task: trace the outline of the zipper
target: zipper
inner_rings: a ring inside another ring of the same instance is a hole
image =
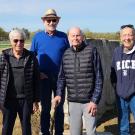
[[[76,97],[78,97],[77,86],[77,74],[76,76],[77,68],[76,64],[77,60],[77,52],[75,52],[75,56],[74,67],[74,75],[75,85],[74,85],[76,92]]]

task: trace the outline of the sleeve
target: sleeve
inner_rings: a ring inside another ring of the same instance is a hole
[[[4,57],[1,53],[0,56],[0,78],[2,75],[2,73],[5,67],[6,63],[4,61]]]
[[[115,51],[114,51],[112,59],[111,68],[110,78],[111,82],[113,88],[116,89],[117,77],[116,77],[115,64]]]
[[[65,39],[66,48],[67,50],[70,46],[69,42],[68,39],[67,35]]]
[[[103,85],[103,73],[102,69],[101,60],[96,48],[93,48],[93,64],[95,77],[95,81],[94,86],[95,84],[93,94],[91,100],[93,102],[97,104],[98,104],[101,97]]]
[[[57,86],[56,95],[58,96],[62,96],[65,91],[66,82],[65,75],[63,67],[63,63],[62,61],[60,68],[59,74],[58,77]]]
[[[2,55],[0,53],[0,79],[2,75]],[[1,86],[1,80],[0,82],[0,88]]]
[[[40,99],[40,92],[39,87],[40,75],[38,62],[37,58],[34,56],[36,55],[33,56],[34,62],[34,75],[33,79],[34,79],[33,83],[34,87],[33,86],[34,90],[34,102],[38,102]]]
[[[32,42],[31,46],[30,51],[34,52],[34,53],[37,57],[37,46],[38,44],[36,40],[36,36],[34,36],[32,40]]]

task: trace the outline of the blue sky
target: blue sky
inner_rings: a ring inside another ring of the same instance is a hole
[[[58,16],[62,16],[58,26],[58,29],[66,32],[70,27],[74,26],[78,26],[82,29],[84,30],[88,29],[93,32],[116,32],[118,31],[120,26],[124,24],[135,24],[135,0],[0,0],[0,25],[4,30],[9,31],[13,28],[16,27],[22,28],[23,27],[28,29],[31,31],[35,31],[39,29],[44,29],[43,22],[42,24],[41,17],[48,8],[54,8],[57,12]]]

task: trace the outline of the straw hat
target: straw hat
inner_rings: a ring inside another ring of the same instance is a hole
[[[58,17],[56,11],[53,9],[48,9],[41,18],[43,19],[46,18],[56,18],[60,19],[59,15]]]

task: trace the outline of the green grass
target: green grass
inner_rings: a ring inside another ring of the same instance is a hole
[[[9,44],[0,44],[0,54],[1,52],[1,51],[7,48],[10,48],[11,45]]]
[[[2,49],[10,47],[10,44],[0,44],[0,48]]]

